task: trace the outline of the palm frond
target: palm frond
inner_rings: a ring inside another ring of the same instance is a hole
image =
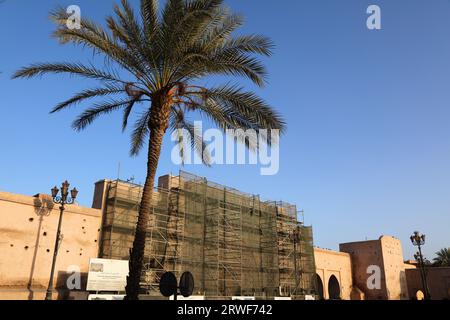
[[[143,23],[144,29],[144,33],[147,41],[149,42],[153,40],[155,36],[159,31],[160,25],[159,27],[158,12],[158,0],[141,0],[141,15]]]
[[[213,74],[221,74],[235,76],[242,76],[246,77],[252,81],[257,85],[261,87],[265,84],[267,77],[267,72],[265,66],[257,59],[247,54],[236,52],[230,52],[230,50],[225,50],[218,53],[211,58],[205,66],[208,73]]]
[[[172,29],[172,35],[171,40],[174,43],[166,42],[166,52],[172,57],[179,58],[181,52],[195,44],[200,40],[210,24],[214,21],[217,21],[218,16],[223,10],[221,7],[223,0],[199,0],[195,1],[189,1],[185,2],[182,18],[177,22],[176,26]]]
[[[144,145],[149,134],[149,129],[150,111],[141,114],[139,118],[136,122],[134,128],[131,138],[131,143],[130,156],[137,156]]]
[[[48,73],[53,73],[57,74],[62,73],[79,76],[91,79],[126,84],[126,82],[120,79],[118,75],[107,72],[96,68],[92,66],[88,67],[80,63],[42,63],[38,64],[33,64],[27,67],[21,69],[14,73],[12,77],[13,79],[20,78],[31,78],[37,76],[41,76]]]
[[[226,112],[234,113],[249,121],[258,127],[258,129],[277,129],[283,132],[285,128],[284,120],[266,103],[252,92],[245,92],[242,88],[235,86],[225,85],[220,87],[208,89],[206,93],[207,97],[214,100],[217,104],[222,106]]]
[[[106,84],[105,87],[98,88],[92,89],[88,89],[76,94],[71,98],[65,101],[60,103],[52,109],[50,113],[54,113],[73,105],[77,104],[87,99],[114,94],[124,93],[125,91],[124,86],[120,86],[111,84]]]
[[[142,49],[144,48],[144,40],[143,31],[141,27],[137,21],[133,10],[127,0],[121,0],[122,8],[116,5],[114,10],[116,15],[119,20],[122,31],[126,36],[134,45],[138,49],[137,53],[142,53]]]
[[[138,101],[143,101],[140,97],[136,97],[131,101],[129,103],[125,109],[124,108],[123,116],[122,127],[122,131],[125,131],[127,127],[128,123],[128,120],[133,109],[133,108]]]
[[[130,104],[134,100],[111,100],[111,101],[100,103],[95,104],[95,106],[87,109],[73,122],[72,126],[75,130],[80,131],[84,129],[94,121],[95,119],[104,114],[107,114],[124,107]]]
[[[146,65],[127,49],[121,46],[100,26],[85,18],[82,18],[80,22],[82,28],[78,29],[70,29],[66,27],[66,23],[68,15],[63,8],[59,8],[52,12],[51,19],[59,26],[52,35],[56,38],[63,44],[72,43],[88,47],[92,49],[96,53],[101,52],[108,58],[116,62],[126,70],[133,74],[139,74],[143,77],[145,77],[146,71]],[[151,82],[150,78],[146,78],[147,81]]]
[[[444,248],[437,252],[436,253],[436,257],[433,259],[434,265],[443,267],[446,266],[450,267],[450,248]]]
[[[228,40],[223,44],[222,50],[226,51],[228,50],[231,52],[249,53],[260,54],[266,56],[271,56],[275,47],[273,43],[269,38],[258,35],[239,36]]]
[[[205,30],[204,36],[202,40],[203,45],[208,49],[214,49],[223,45],[225,41],[229,40],[233,32],[237,29],[243,25],[244,21],[243,16],[235,14],[229,14],[226,10],[223,14],[221,23],[216,24],[215,28],[209,30]]]

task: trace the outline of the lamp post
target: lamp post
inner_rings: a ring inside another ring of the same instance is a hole
[[[50,276],[49,282],[46,294],[45,300],[52,300],[53,284],[54,273],[58,251],[61,239],[61,228],[63,215],[65,208],[65,204],[73,204],[78,194],[78,190],[75,188],[70,191],[70,198],[69,195],[69,188],[70,184],[66,181],[62,183],[61,190],[59,190],[56,186],[51,189],[51,193],[53,200],[54,204],[59,204],[60,213],[58,225],[57,230],[54,250]]]
[[[417,231],[415,231],[413,235],[410,238],[411,241],[413,245],[418,247],[418,253],[414,255],[415,259],[419,262],[419,265],[422,283],[424,291],[424,294],[425,300],[429,300],[431,298],[430,295],[427,281],[427,277],[425,267],[422,251],[421,247],[425,244],[425,235]]]

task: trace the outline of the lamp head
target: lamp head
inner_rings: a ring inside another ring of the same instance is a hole
[[[58,195],[59,191],[58,187],[55,186],[55,187],[51,189],[51,194],[53,198],[54,198]]]
[[[67,197],[70,184],[69,184],[67,180],[66,181],[62,183],[61,192],[62,196],[63,196]]]
[[[71,197],[74,201],[75,200],[78,194],[78,190],[75,188],[74,187],[71,191]]]

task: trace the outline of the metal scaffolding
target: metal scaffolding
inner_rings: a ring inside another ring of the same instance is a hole
[[[209,181],[203,178],[182,171],[178,177],[168,176],[160,178],[160,187],[153,192],[152,210],[147,235],[144,270],[141,284],[149,295],[157,296],[159,280],[163,272],[172,271],[178,276],[185,271],[193,272],[196,284],[194,294],[204,296],[208,299],[227,298],[234,296],[252,296],[262,299],[270,299],[277,296],[300,298],[306,294],[314,294],[313,278],[315,271],[312,241],[312,230],[297,221],[296,207],[285,203],[261,200],[259,196],[247,194]],[[102,233],[101,257],[115,259],[128,259],[137,217],[142,187],[118,180],[109,183]]]

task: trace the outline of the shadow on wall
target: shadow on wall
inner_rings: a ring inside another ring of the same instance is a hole
[[[45,196],[36,196],[34,200],[34,206],[35,214],[39,217],[39,221],[36,236],[33,255],[27,287],[28,292],[29,290],[28,300],[33,300],[34,296],[33,283],[33,279],[36,265],[36,261],[39,248],[40,241],[41,235],[41,230],[44,217],[49,216],[53,210],[54,206],[53,200],[49,198],[45,198]]]
[[[64,271],[59,271],[57,274],[56,287],[58,294],[58,300],[86,300],[88,294],[86,291],[88,273],[84,272],[84,273],[79,274],[79,283],[77,283],[77,277],[73,273],[69,273]],[[69,288],[67,284],[74,286]],[[78,284],[80,288],[75,288]]]
[[[400,300],[408,300],[409,298],[408,290],[407,285],[406,272],[404,271],[400,271],[399,280],[400,278]]]

